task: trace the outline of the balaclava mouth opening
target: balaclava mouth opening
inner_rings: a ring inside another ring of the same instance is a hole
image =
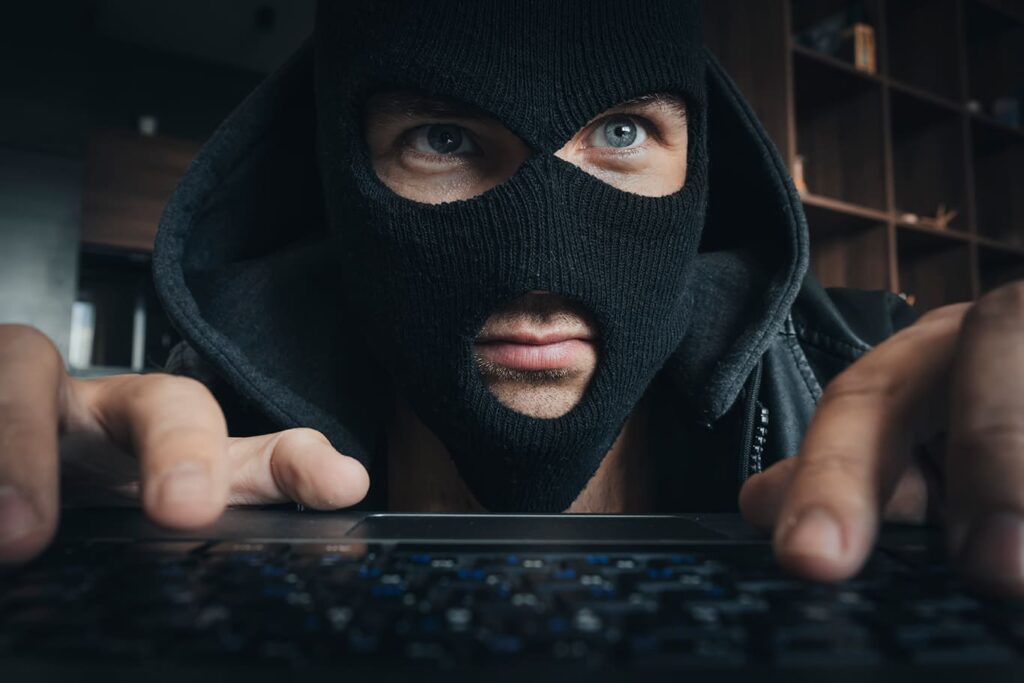
[[[708,186],[706,69],[698,0],[662,0],[625,5],[604,1],[448,0],[426,3],[376,1],[353,16],[341,2],[319,3],[314,47],[318,153],[329,223],[343,251],[339,274],[368,345],[391,376],[395,387],[448,449],[459,472],[476,498],[491,511],[556,512],[566,509],[590,480],[648,386],[679,346],[691,323],[695,296],[690,285],[705,219]],[[362,129],[362,107],[370,93],[407,89],[459,101],[491,114],[526,143],[533,153],[511,178],[473,198],[434,206],[397,196],[378,179],[371,167]],[[486,386],[474,362],[473,341],[487,317],[509,301],[537,289],[560,295],[583,306],[595,319],[598,337],[598,367],[580,402],[564,416],[550,419],[532,418],[502,405]],[[662,197],[641,196],[616,189],[553,154],[598,114],[625,101],[657,93],[673,93],[686,101],[689,139],[686,183],[678,192]]]

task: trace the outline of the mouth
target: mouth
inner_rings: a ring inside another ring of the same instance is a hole
[[[567,369],[579,364],[580,360],[592,352],[593,342],[589,335],[577,330],[539,329],[520,328],[512,330],[483,334],[476,340],[475,347],[477,355],[484,363],[513,370],[524,371],[555,371]]]

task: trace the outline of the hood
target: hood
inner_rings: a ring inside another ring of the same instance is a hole
[[[317,160],[312,46],[309,42],[230,114],[199,152],[168,203],[160,223],[153,259],[156,290],[174,327],[235,391],[265,414],[278,428],[311,427],[324,433],[337,449],[369,465],[391,403],[387,378],[352,326],[344,293],[339,287],[339,247],[327,226]],[[708,101],[709,207],[695,275],[691,281],[694,323],[663,370],[677,391],[681,414],[706,423],[720,418],[734,403],[747,376],[784,323],[807,268],[809,239],[801,204],[780,156],[720,63],[708,55]]]

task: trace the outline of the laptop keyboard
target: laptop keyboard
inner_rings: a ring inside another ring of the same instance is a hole
[[[493,546],[432,547],[318,544],[94,542],[56,547],[37,562],[0,577],[0,657],[158,659],[205,662],[244,659],[295,666],[321,661],[410,661],[455,668],[472,662],[558,660],[588,667],[736,667],[757,663],[802,667],[875,664],[891,660],[937,664],[1006,662],[1024,653],[1024,607],[1005,601],[988,601],[966,592],[943,564],[922,553],[877,554],[857,578],[838,585],[819,585],[787,578],[776,569],[766,545],[692,546],[625,553],[582,548],[524,552]]]

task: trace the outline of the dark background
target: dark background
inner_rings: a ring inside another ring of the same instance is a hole
[[[1024,276],[1024,128],[993,107],[999,98],[1015,98],[1024,107],[1024,0],[710,0],[705,3],[707,40],[748,96],[790,168],[802,157],[815,272],[825,284],[905,292],[922,310],[977,296],[1005,281]],[[148,255],[161,207],[196,150],[234,106],[305,39],[312,25],[314,0],[40,0],[4,6],[0,20],[0,322],[28,322],[44,330],[67,354],[74,301],[90,303],[96,314],[90,358],[73,371],[81,375],[159,367],[175,339],[152,296]],[[837,18],[872,28],[876,66],[871,72],[856,67],[846,48],[821,47],[822,28]],[[933,221],[940,204],[957,213],[945,226]],[[141,117],[155,119],[155,134],[140,133]]]

